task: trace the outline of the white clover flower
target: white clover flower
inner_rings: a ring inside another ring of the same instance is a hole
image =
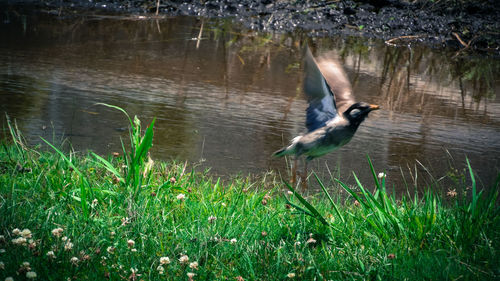
[[[36,272],[32,271],[28,271],[26,274],[26,278],[29,279],[33,279],[37,278],[37,276]]]
[[[383,172],[381,172],[378,174],[378,178],[381,179],[385,178],[386,176],[387,175]]]
[[[209,216],[208,219],[209,223],[212,223],[216,221],[217,219],[217,217],[213,216]]]
[[[26,238],[22,237],[19,237],[12,240],[12,242],[13,244],[18,245],[26,245],[27,243],[27,242]]]
[[[11,276],[7,277],[6,276],[5,281],[14,281],[13,277],[9,277]]]
[[[197,270],[198,268],[198,263],[199,262],[195,261],[191,263],[190,262],[189,266],[192,270],[193,269]]]
[[[133,253],[137,252],[137,249],[136,248],[132,248],[131,251],[131,252],[135,252]]]
[[[186,197],[184,194],[180,193],[181,194],[178,194],[176,198],[181,201],[185,200],[185,196]]]
[[[135,241],[130,239],[127,241],[127,244],[129,248],[133,248],[135,245]]]
[[[160,263],[161,265],[170,264],[170,260],[169,257],[161,257],[160,259]]]
[[[189,261],[189,257],[187,255],[183,255],[179,258],[179,262],[182,264],[187,264]]]
[[[306,242],[306,244],[315,244],[317,241],[311,236]]]
[[[31,239],[28,241],[29,243],[28,247],[31,249],[35,249],[37,245],[36,241],[35,241],[32,239]]]
[[[196,274],[192,272],[188,272],[187,275],[189,279],[192,279]]]
[[[28,229],[23,229],[20,234],[21,234],[21,236],[27,239],[31,238],[32,236],[32,234],[30,230]]]
[[[156,268],[160,275],[164,274],[164,267],[161,265],[160,265]]]
[[[64,242],[68,240],[68,238],[69,237],[65,236],[60,239]]]
[[[2,243],[6,241],[5,238],[5,236],[4,235],[0,235],[0,243]]]
[[[295,273],[291,272],[292,273],[288,273],[287,276],[289,278],[294,278],[296,276]]]
[[[138,271],[138,269],[136,268],[130,268],[130,271],[134,274],[136,274]]]
[[[107,252],[111,254],[114,253],[115,249],[115,247],[110,246],[108,247],[107,248]]]
[[[12,234],[18,236],[22,233],[21,232],[20,229],[16,228],[12,230]]]
[[[5,269],[5,265],[4,262],[0,261],[0,268],[1,270]]]
[[[71,239],[68,239],[64,246],[65,251],[70,251],[73,247],[73,243],[69,240]]]
[[[0,250],[0,254],[6,253],[6,250],[2,248]]]
[[[70,260],[70,261],[73,265],[77,265],[79,261],[80,260],[76,257],[72,257]]]
[[[63,229],[61,228],[56,228],[51,231],[52,235],[56,237],[60,237],[62,235]]]
[[[53,259],[56,257],[54,251],[48,251],[46,254],[48,258]]]
[[[233,244],[237,243],[237,239],[236,238],[232,238],[230,241],[231,244]]]
[[[28,262],[23,262],[21,265],[21,267],[25,268],[29,268],[30,267],[30,263]]]

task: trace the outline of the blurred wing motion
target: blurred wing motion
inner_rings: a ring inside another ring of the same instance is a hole
[[[335,118],[338,114],[338,112],[342,113],[351,105],[355,103],[350,83],[344,71],[335,58],[334,53],[328,53],[320,57],[316,61],[313,57],[309,48],[306,49],[305,67],[304,91],[308,101],[309,105],[306,111],[306,126],[309,132],[313,131],[326,125],[328,121]]]

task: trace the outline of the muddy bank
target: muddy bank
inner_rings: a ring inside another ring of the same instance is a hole
[[[404,0],[322,1],[223,0],[203,1],[169,1],[161,0],[143,1],[139,0],[127,1],[120,0],[108,1],[88,1],[47,0],[45,1],[8,1],[2,3],[11,7],[20,6],[41,9],[64,16],[74,14],[74,10],[93,12],[145,14],[162,16],[185,15],[208,17],[230,17],[250,28],[261,31],[270,31],[287,32],[301,30],[313,36],[340,35],[351,35],[381,38],[395,44],[405,45],[414,40],[437,46],[448,46],[469,51],[485,52],[496,56],[500,54],[500,7],[496,0],[458,1],[444,0],[432,1],[424,0],[409,2]]]

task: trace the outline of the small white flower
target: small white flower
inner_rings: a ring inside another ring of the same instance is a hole
[[[108,247],[107,248],[107,252],[111,254],[114,253],[115,249],[115,247],[110,246]]]
[[[136,248],[132,248],[131,251],[131,252],[135,252],[133,253],[137,252],[137,249]]]
[[[185,200],[185,195],[181,193],[179,194],[178,194],[176,198],[181,201]]]
[[[115,234],[115,231],[111,231],[110,234],[111,236],[115,236],[116,232]]]
[[[1,260],[0,262],[0,268],[1,270],[5,269],[5,265]]]
[[[216,221],[217,219],[217,217],[213,216],[209,216],[208,219],[209,222],[212,223]]]
[[[381,172],[378,174],[378,178],[381,179],[385,178],[386,176],[387,175],[383,172]]]
[[[189,257],[187,255],[183,255],[179,258],[179,262],[182,264],[187,264],[189,261]]]
[[[127,244],[129,248],[133,248],[135,245],[135,241],[130,239],[130,240],[127,241]]]
[[[136,268],[130,268],[130,271],[134,274],[136,274],[138,271],[138,269]]]
[[[72,257],[70,260],[70,261],[73,265],[77,265],[79,261],[80,260],[76,257]]]
[[[225,204],[227,203],[222,202],[221,205],[224,207],[228,206]]]
[[[28,229],[23,229],[20,234],[21,234],[21,236],[27,239],[31,238],[32,236],[32,234],[30,230]]]
[[[6,276],[5,281],[14,281],[13,277],[7,277]]]
[[[160,263],[161,265],[170,264],[170,260],[169,257],[161,257],[160,259]]]
[[[26,274],[26,278],[29,279],[35,279],[37,276],[36,272],[30,271],[29,270]]]
[[[94,199],[91,204],[92,207],[94,207],[98,204],[98,200],[96,199]]]
[[[23,262],[21,265],[22,268],[29,268],[30,267],[30,263],[28,262]]]
[[[233,244],[237,243],[237,239],[236,238],[232,238],[230,241],[231,244]]]
[[[187,275],[189,279],[192,279],[196,274],[192,272],[188,272]]]
[[[157,268],[157,271],[160,273],[158,274],[163,274],[164,272],[164,267],[161,265],[160,264]]]
[[[12,234],[18,236],[22,233],[21,232],[20,229],[16,228],[12,230]]]
[[[47,255],[48,258],[53,259],[56,257],[54,251],[48,251],[46,255]]]
[[[0,243],[2,243],[6,241],[5,238],[5,236],[4,235],[0,235]]]
[[[287,276],[289,278],[294,278],[295,277],[295,273],[291,272],[292,273],[288,273]]]
[[[193,269],[197,270],[198,268],[198,263],[199,262],[195,261],[191,263],[190,262],[189,266],[192,270]]]
[[[2,248],[0,250],[0,254],[6,253],[6,250]]]
[[[61,228],[56,228],[51,231],[52,235],[56,237],[60,237],[62,235],[63,229]]]
[[[16,245],[25,245],[27,242],[26,238],[22,237],[17,237],[19,238],[12,239],[12,243]]]
[[[65,236],[60,239],[64,242],[68,240],[68,238],[69,237]]]
[[[73,243],[69,240],[71,239],[68,239],[65,244],[64,247],[65,251],[70,251],[73,247]]]
[[[306,242],[306,246],[308,244],[315,244],[317,242],[312,236],[311,234],[310,237]]]

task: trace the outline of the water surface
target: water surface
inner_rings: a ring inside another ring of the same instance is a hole
[[[27,15],[9,12],[2,15],[0,28],[0,112],[16,119],[20,128],[30,143],[40,143],[40,136],[56,142],[67,139],[78,152],[89,149],[105,154],[120,150],[120,137],[127,139],[127,121],[121,113],[95,104],[101,102],[120,106],[133,115],[138,115],[145,124],[156,118],[153,158],[157,159],[201,162],[203,167],[210,167],[215,175],[261,174],[271,170],[287,173],[285,159],[272,159],[271,154],[304,130],[306,102],[301,91],[302,72],[301,68],[302,54],[299,41],[309,40],[316,53],[336,50],[352,83],[356,100],[382,105],[382,110],[371,113],[350,143],[341,149],[312,163],[311,168],[328,180],[327,169],[347,182],[353,182],[352,170],[364,181],[370,181],[366,154],[370,155],[378,171],[387,170],[389,181],[399,190],[404,190],[401,169],[409,180],[415,173],[426,174],[419,161],[437,177],[448,174],[451,164],[463,169],[466,155],[485,183],[492,183],[500,166],[500,98],[495,94],[499,92],[499,61],[495,59],[456,56],[456,52],[431,49],[414,44],[409,47],[392,47],[381,41],[356,38],[325,38],[307,39],[306,34],[261,34],[241,28],[228,22],[179,17],[157,20],[86,16],[67,19],[43,14]]]

